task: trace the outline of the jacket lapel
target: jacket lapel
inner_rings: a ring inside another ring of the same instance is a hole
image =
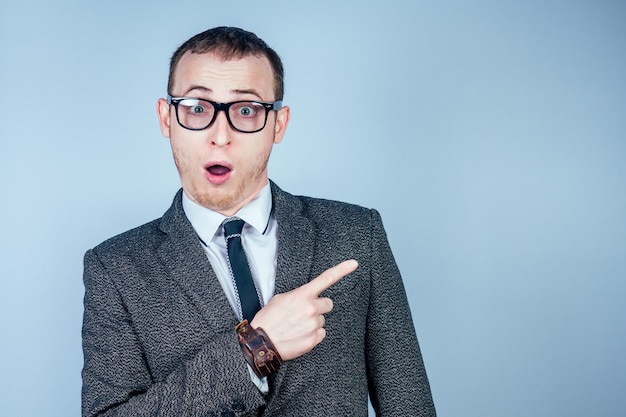
[[[272,188],[273,208],[278,224],[278,250],[275,289],[275,294],[283,293],[294,289],[310,281],[314,250],[314,231],[313,224],[303,215],[304,207],[302,201],[295,196],[282,191],[275,183],[270,182]],[[271,376],[272,390],[270,394],[272,396],[278,392],[284,378],[289,369],[290,362],[285,362],[279,369],[277,373]]]
[[[275,289],[275,294],[286,292],[305,284],[310,280],[310,273],[313,261],[314,245],[314,234],[313,225],[303,214],[303,204],[299,199],[283,191],[271,181],[274,211],[278,224],[278,250]]]
[[[182,190],[179,190],[170,209],[164,215],[161,222],[161,230],[168,235],[158,249],[158,255],[169,270],[171,279],[186,293],[188,297],[200,312],[210,327],[220,332],[228,328],[234,328],[237,319],[211,266],[196,233],[184,213],[182,206]]]

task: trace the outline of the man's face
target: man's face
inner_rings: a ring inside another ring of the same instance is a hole
[[[159,98],[157,107],[162,134],[170,139],[173,154],[183,188],[188,197],[200,205],[228,216],[232,215],[255,197],[268,181],[267,164],[273,144],[281,142],[289,120],[289,107],[277,111],[270,111],[265,128],[257,133],[241,133],[231,128],[224,112],[219,112],[215,121],[209,128],[199,131],[188,130],[178,124],[174,106]],[[212,54],[195,54],[188,51],[180,60],[175,70],[172,96],[200,98],[222,103],[243,100],[275,102],[273,71],[266,57],[247,56],[241,59],[223,61]]]

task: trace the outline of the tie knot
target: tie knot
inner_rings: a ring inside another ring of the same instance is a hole
[[[225,237],[227,240],[234,235],[240,235],[242,231],[243,227],[245,223],[242,219],[235,217],[224,220],[223,224]]]

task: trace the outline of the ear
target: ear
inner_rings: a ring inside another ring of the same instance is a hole
[[[274,144],[277,144],[281,142],[285,133],[288,124],[290,119],[290,109],[287,105],[280,110],[277,111],[276,122],[274,126],[275,131],[274,134]]]
[[[160,98],[157,103],[157,113],[159,120],[160,128],[163,136],[169,138],[170,138],[170,121],[171,123],[170,114],[170,106],[166,99]]]

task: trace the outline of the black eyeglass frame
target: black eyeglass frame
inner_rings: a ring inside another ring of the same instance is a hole
[[[282,102],[281,100],[273,102],[265,102],[253,100],[242,100],[226,103],[220,103],[205,99],[201,99],[196,97],[174,97],[168,94],[167,97],[167,102],[175,107],[177,121],[180,126],[188,130],[199,131],[209,128],[215,121],[220,110],[224,112],[231,128],[236,131],[243,133],[255,133],[264,129],[266,125],[269,112],[274,110],[277,111],[282,109]],[[247,131],[241,130],[234,126],[230,118],[229,111],[231,106],[240,103],[253,103],[262,105],[265,110],[265,117],[262,127],[253,131]],[[179,118],[178,107],[179,103],[184,100],[198,100],[209,103],[213,106],[214,110],[213,117],[207,125],[201,128],[191,128],[182,124]]]

